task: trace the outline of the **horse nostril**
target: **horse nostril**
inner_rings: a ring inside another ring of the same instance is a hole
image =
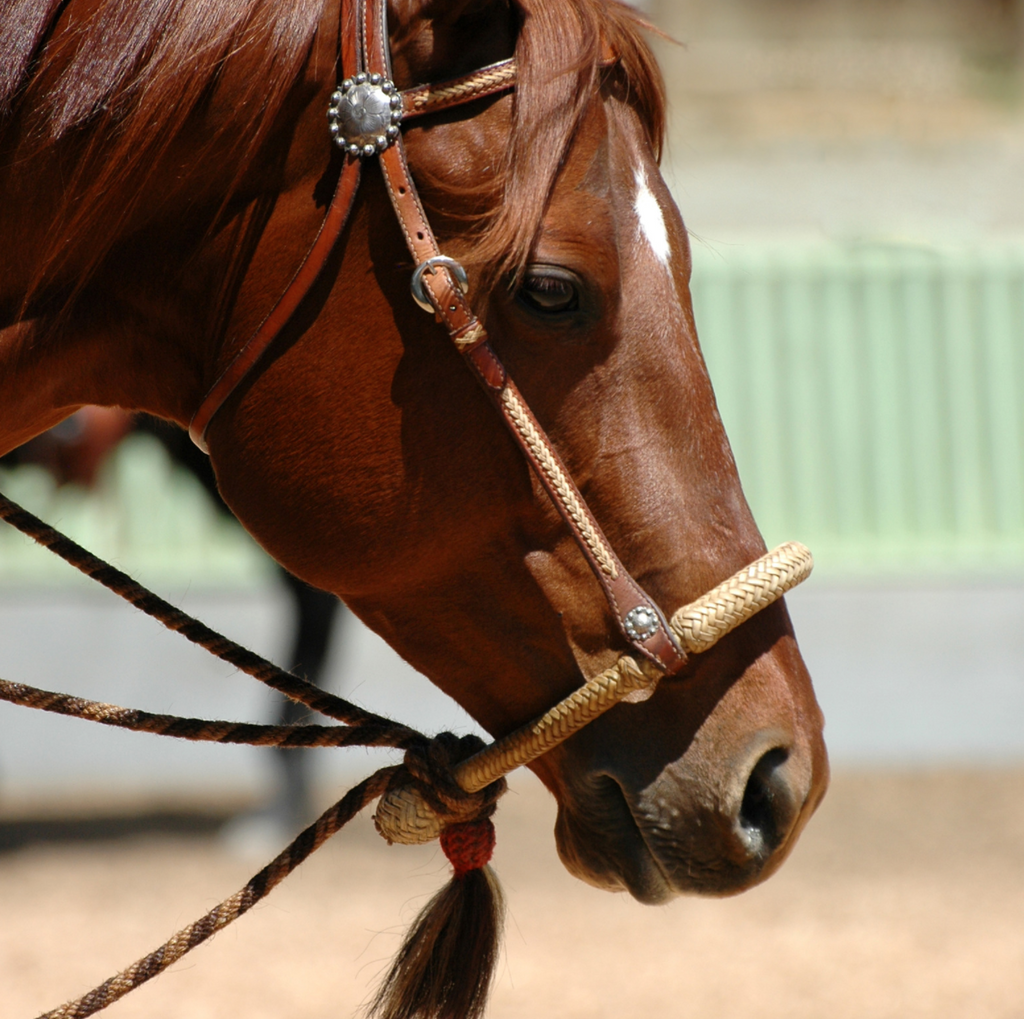
[[[751,856],[766,858],[784,841],[800,809],[783,769],[790,755],[786,748],[774,748],[763,755],[754,766],[746,785],[738,819],[739,834]]]

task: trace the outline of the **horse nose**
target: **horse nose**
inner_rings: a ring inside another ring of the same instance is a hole
[[[778,848],[786,842],[796,823],[810,792],[810,778],[805,769],[799,767],[789,748],[777,746],[760,755],[755,761],[747,779],[738,811],[734,820],[734,833],[742,848],[752,861],[766,862]]]

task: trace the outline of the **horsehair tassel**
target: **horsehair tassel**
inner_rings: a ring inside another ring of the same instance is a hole
[[[392,776],[388,791],[413,787],[441,822],[440,844],[452,867],[451,879],[425,907],[409,930],[369,1009],[374,1019],[478,1019],[483,1013],[497,960],[504,912],[503,898],[496,877],[488,865],[496,842],[491,818],[508,785],[503,778],[476,792],[466,792],[454,778],[457,765],[483,748],[483,740],[472,733],[461,737],[443,732],[425,745],[408,749],[402,767]]]
[[[369,1014],[377,1019],[477,1019],[483,1016],[497,961],[503,928],[504,898],[495,873],[489,865],[495,843],[495,831],[489,816],[447,825],[440,835],[440,845],[453,867],[452,879],[429,902],[410,929],[370,1007]]]

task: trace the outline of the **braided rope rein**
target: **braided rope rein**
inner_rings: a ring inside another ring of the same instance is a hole
[[[186,954],[245,913],[265,897],[315,851],[367,805],[383,793],[397,768],[383,768],[349,791],[344,797],[304,830],[276,857],[248,881],[244,887],[195,921],[180,930],[158,948],[79,998],[44,1013],[38,1019],[83,1019],[103,1009],[167,969]]]
[[[152,713],[45,690],[24,684],[0,679],[0,701],[90,721],[113,727],[192,741],[289,749],[320,747],[384,747],[405,750],[422,745],[427,739],[422,734],[398,725],[325,726],[308,724],[288,725],[267,725],[192,718]]]
[[[217,632],[148,590],[125,573],[111,566],[0,493],[0,518],[142,611],[205,650],[293,700],[331,718],[356,725],[381,725],[404,729],[410,736],[418,733],[327,692],[279,667]]]
[[[164,945],[78,999],[44,1014],[40,1019],[84,1019],[148,981],[252,907],[371,801],[380,799],[373,821],[387,842],[424,843],[440,836],[458,879],[486,864],[494,844],[490,816],[505,787],[504,775],[547,752],[622,700],[646,700],[662,676],[652,663],[625,655],[538,719],[458,763],[451,756],[477,737],[457,738],[445,733],[431,740],[415,730],[368,712],[280,669],[167,603],[0,494],[0,517],[163,624],[294,700],[349,724],[338,726],[270,726],[187,718],[143,712],[0,680],[0,700],[126,729],[193,740],[263,746],[385,746],[406,750],[406,765],[383,768],[352,789],[234,895],[171,937]],[[698,654],[808,577],[814,564],[811,553],[799,543],[788,543],[769,553],[673,615],[669,626],[686,650]]]

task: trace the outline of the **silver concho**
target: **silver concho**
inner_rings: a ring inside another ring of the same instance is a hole
[[[352,78],[344,80],[332,95],[328,111],[329,131],[335,143],[354,157],[370,157],[384,151],[397,139],[402,118],[402,99],[394,84],[378,74],[359,73]]]
[[[634,640],[645,641],[660,630],[660,621],[656,613],[650,608],[643,606],[639,606],[630,611],[624,619],[624,627],[629,637]]]

